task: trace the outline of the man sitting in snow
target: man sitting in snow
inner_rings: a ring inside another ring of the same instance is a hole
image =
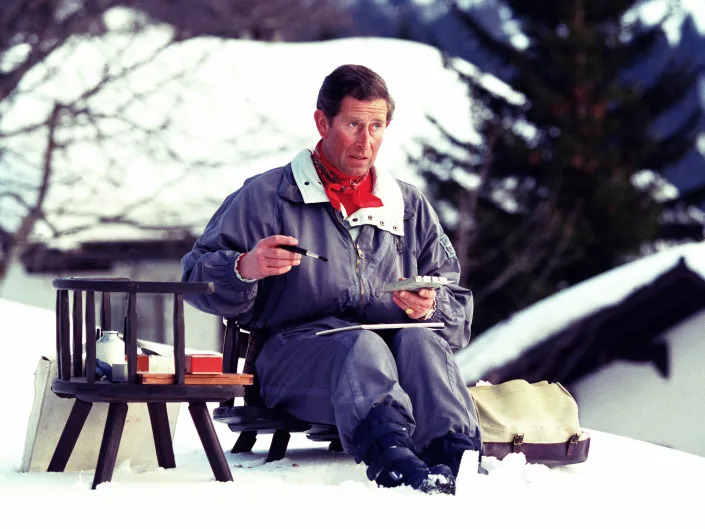
[[[383,78],[362,65],[343,65],[326,77],[319,92],[313,119],[322,138],[312,151],[304,150],[287,165],[250,178],[222,204],[182,263],[183,280],[214,282],[215,294],[189,297],[188,301],[202,310],[225,317],[237,317],[241,324],[265,331],[268,337],[255,364],[266,406],[282,408],[304,421],[336,425],[345,451],[368,465],[367,476],[385,488],[404,484],[423,491],[453,493],[463,452],[480,450],[479,422],[452,353],[469,342],[472,313],[472,292],[455,285],[389,294],[381,291],[384,284],[415,275],[441,276],[457,281],[460,263],[430,204],[418,189],[375,170],[374,162],[395,107]],[[361,323],[405,323],[412,322],[442,322],[446,326],[440,332],[420,327],[381,331],[355,330],[317,337],[316,332]],[[328,263],[283,249],[279,245],[298,245],[329,258]]]

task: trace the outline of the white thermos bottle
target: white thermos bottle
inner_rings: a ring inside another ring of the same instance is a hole
[[[119,338],[118,331],[112,330],[105,330],[100,339],[96,341],[96,358],[110,365],[125,363],[125,342]]]

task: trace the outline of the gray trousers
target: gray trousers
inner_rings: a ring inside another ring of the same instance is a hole
[[[348,331],[326,336],[316,336],[311,332],[274,335],[266,341],[256,363],[256,367],[265,404],[269,407],[282,407],[296,417],[309,422],[337,425],[344,451],[349,454],[354,453],[353,432],[375,403],[387,403],[396,407],[405,417],[416,448],[422,450],[435,438],[450,432],[459,432],[474,436],[478,422],[474,407],[448,344],[433,331],[421,327],[379,332],[366,330]]]

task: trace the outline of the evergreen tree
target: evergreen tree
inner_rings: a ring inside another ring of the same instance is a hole
[[[701,109],[694,109],[666,134],[657,134],[652,124],[694,90],[698,72],[684,62],[671,62],[648,84],[624,74],[649,56],[664,37],[659,25],[646,27],[637,22],[625,23],[625,16],[638,0],[504,0],[525,39],[525,45],[512,44],[520,39],[498,39],[470,14],[456,6],[455,14],[498,62],[498,71],[509,72],[505,79],[514,92],[503,95],[487,88],[486,78],[449,59],[449,63],[466,83],[475,108],[472,118],[483,140],[479,145],[467,144],[441,129],[453,148],[425,145],[423,158],[416,160],[434,198],[449,203],[457,213],[455,224],[447,226],[463,264],[463,284],[473,289],[477,305],[475,331],[481,330],[561,288],[606,271],[639,252],[643,245],[658,238],[663,203],[659,198],[659,173],[691,150],[702,122]]]

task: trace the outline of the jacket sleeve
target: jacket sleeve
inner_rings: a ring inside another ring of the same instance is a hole
[[[279,233],[277,207],[278,202],[269,196],[263,188],[251,179],[240,189],[228,197],[212,217],[202,235],[197,239],[192,250],[181,259],[182,281],[195,282],[214,282],[215,292],[211,294],[189,295],[185,297],[187,302],[206,312],[225,317],[239,317],[243,322],[248,322],[259,288],[259,281],[245,282],[238,278],[234,269],[236,259],[243,253],[252,249],[261,238]],[[258,204],[256,208],[246,206],[254,203]]]
[[[436,310],[430,321],[439,321],[445,323],[445,329],[438,331],[448,342],[453,352],[468,345],[471,335],[471,326],[473,315],[473,299],[472,292],[468,289],[457,285],[460,275],[460,265],[454,249],[448,237],[443,231],[438,218],[430,203],[424,197],[421,201],[417,213],[417,239],[420,245],[417,259],[419,275],[436,275],[445,277],[456,283],[438,288],[436,294]]]

